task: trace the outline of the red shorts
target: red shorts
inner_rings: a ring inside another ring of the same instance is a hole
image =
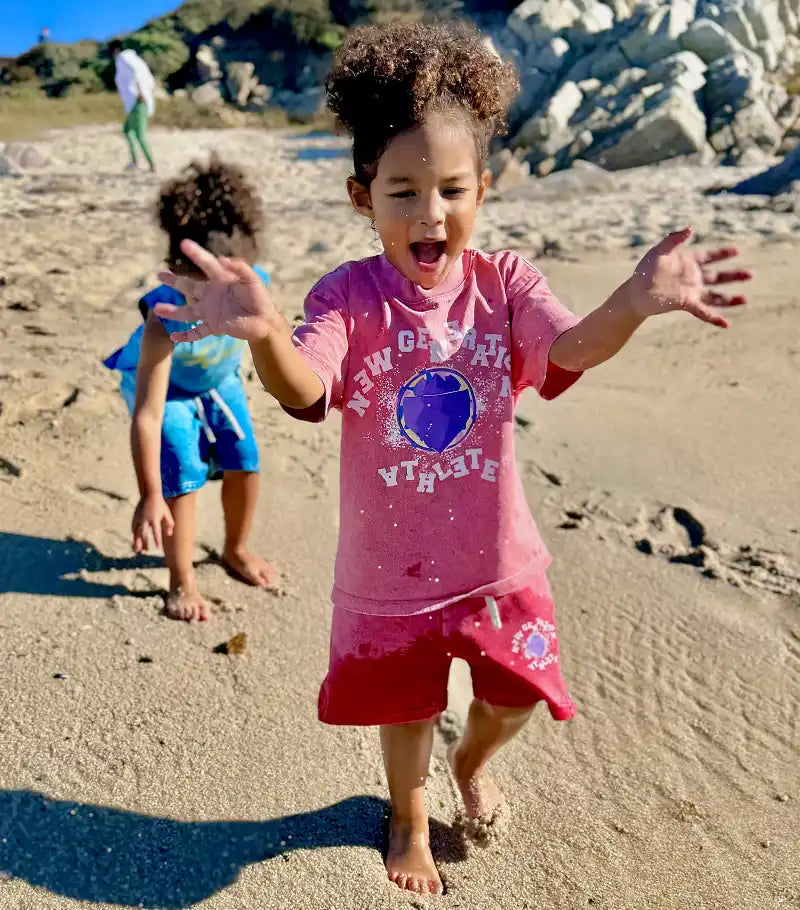
[[[334,607],[332,624],[329,671],[321,687],[318,706],[319,720],[328,724],[367,726],[409,723],[434,717],[446,708],[449,671],[452,658],[463,658],[470,666],[474,697],[497,707],[525,708],[545,700],[553,719],[569,720],[576,710],[561,675],[552,596],[545,574],[535,586],[495,599],[473,597],[429,613],[406,616],[365,615]]]

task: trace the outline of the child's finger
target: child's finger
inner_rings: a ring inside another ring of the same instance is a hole
[[[185,297],[188,302],[201,297],[208,284],[208,281],[195,279],[188,276],[183,276],[175,275],[170,272],[159,272],[159,277],[164,276],[170,279],[164,282],[178,291]]]
[[[747,301],[745,295],[730,296],[711,291],[707,291],[702,296],[702,301],[705,306],[722,307],[732,307],[744,305]]]
[[[690,238],[693,232],[691,226],[684,229],[670,233],[657,244],[654,250],[658,255],[667,255]]]
[[[181,242],[181,251],[207,276],[209,280],[226,281],[226,269],[215,256],[193,241],[189,240],[185,240]]]
[[[141,553],[147,551],[148,547],[148,543],[147,528],[146,524],[139,524],[134,529],[134,551],[137,553]]]
[[[699,265],[703,265],[728,259],[739,255],[739,249],[736,247],[726,247],[697,253],[695,258]]]
[[[172,272],[164,268],[157,273],[157,279],[167,286],[174,287],[180,278]]]
[[[716,285],[751,280],[753,277],[753,272],[749,270],[729,270],[703,269],[703,276],[705,284],[710,285]]]
[[[167,511],[162,518],[162,524],[163,534],[168,537],[172,537],[174,530],[174,519],[171,512]]]
[[[700,320],[720,328],[728,328],[728,322],[703,304],[691,304],[684,307],[684,309]]]
[[[170,338],[174,342],[190,341],[189,342],[200,340],[213,334],[205,323],[201,323],[188,330],[170,334]]]
[[[154,545],[157,549],[162,549],[161,523],[157,520],[153,520],[148,523],[152,533]]]
[[[228,271],[233,273],[241,282],[248,284],[260,283],[260,280],[254,270],[244,260],[238,259],[226,259],[226,266]]]
[[[154,305],[154,310],[158,316],[175,321],[189,323],[195,322],[203,318],[199,304],[187,298],[187,302],[183,305],[179,305],[164,303],[158,303]]]

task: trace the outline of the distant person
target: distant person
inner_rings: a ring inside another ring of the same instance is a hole
[[[44,27],[40,30],[38,42],[40,45],[45,44],[49,41],[50,32],[48,27]]]
[[[480,252],[469,243],[489,182],[488,143],[502,125],[517,82],[513,69],[487,49],[479,35],[465,28],[417,23],[352,30],[339,49],[327,85],[329,107],[353,137],[354,170],[347,187],[354,209],[375,225],[384,253],[343,265],[319,281],[306,299],[305,322],[292,332],[257,275],[242,261],[222,259],[186,241],[182,252],[206,274],[205,283],[162,272],[160,278],[190,298],[185,310],[159,303],[156,314],[195,322],[173,340],[188,341],[228,334],[249,341],[256,369],[267,390],[295,417],[318,422],[332,409],[341,411],[340,512],[329,669],[319,697],[319,718],[327,724],[378,726],[392,805],[385,864],[390,878],[406,891],[439,893],[444,889],[430,849],[425,790],[436,718],[447,706],[448,673],[454,656],[470,663],[474,696],[463,737],[448,755],[467,813],[464,831],[483,841],[491,834],[504,800],[485,767],[494,754],[521,730],[540,701],[556,720],[567,721],[576,711],[563,678],[552,595],[546,572],[551,558],[529,512],[514,456],[514,414],[519,396],[529,387],[549,401],[568,389],[584,372],[612,358],[649,317],[680,310],[716,327],[727,325],[721,311],[745,301],[725,294],[723,284],[748,279],[751,273],[722,265],[736,250],[697,251],[686,246],[691,230],[676,231],[660,241],[604,303],[580,319],[559,303],[541,272],[513,251]],[[316,557],[320,529],[309,529],[307,546]]]
[[[115,39],[109,45],[111,54],[115,61],[115,83],[123,103],[126,116],[123,127],[123,131],[129,145],[131,160],[126,169],[137,169],[136,143],[140,148],[151,170],[155,172],[155,165],[147,139],[147,120],[154,114],[155,108],[154,94],[155,80],[145,61],[132,49],[123,49],[121,40]]]
[[[162,320],[152,312],[156,303],[185,304],[184,296],[163,284],[146,294],[139,303],[146,321],[133,334],[125,346],[107,358],[104,365],[122,372],[121,393],[132,415],[131,443],[140,496],[132,522],[134,551],[146,551],[151,542],[164,549],[170,576],[165,612],[170,618],[190,621],[209,619],[210,608],[198,589],[193,562],[197,492],[210,479],[221,478],[225,533],[222,561],[231,574],[250,585],[265,586],[275,581],[276,571],[247,548],[259,487],[259,455],[240,372],[245,342],[226,336],[173,344],[169,334],[187,327],[179,320]],[[193,163],[184,174],[162,188],[159,203],[159,221],[169,240],[167,261],[177,274],[202,277],[202,272],[180,252],[180,240],[190,237],[222,256],[232,256],[253,266],[259,255],[259,236],[265,220],[259,200],[239,169],[213,158],[208,165]],[[268,284],[268,275],[256,267],[257,280]]]

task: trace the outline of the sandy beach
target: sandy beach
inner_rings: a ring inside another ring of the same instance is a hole
[[[215,604],[212,622],[187,626],[162,616],[166,572],[157,556],[133,557],[129,529],[137,494],[128,445],[128,417],[113,374],[100,363],[138,323],[137,298],[153,285],[163,249],[151,212],[159,179],[122,173],[126,152],[117,127],[92,127],[37,142],[51,163],[17,180],[0,180],[0,785],[0,910],[61,910],[96,907],[333,910],[438,906],[468,910],[764,910],[800,907],[800,423],[797,417],[799,216],[782,200],[703,195],[705,189],[752,172],[678,163],[582,179],[563,173],[489,199],[474,244],[488,250],[510,247],[535,260],[564,301],[581,314],[599,304],[662,233],[691,223],[704,244],[740,243],[743,264],[757,270],[749,305],[721,332],[681,314],[650,321],[624,351],[551,405],[524,396],[518,415],[518,454],[533,512],[551,550],[565,674],[580,713],[568,724],[555,724],[543,710],[495,764],[496,777],[514,806],[506,839],[484,850],[465,847],[450,826],[459,805],[444,755],[469,699],[469,679],[456,667],[449,713],[440,724],[428,786],[435,852],[449,892],[430,900],[402,893],[387,881],[380,854],[387,793],[375,730],[323,727],[316,720],[316,694],[327,665],[329,595],[336,538],[339,418],[316,427],[290,421],[250,375],[248,387],[263,458],[263,485],[253,542],[282,571],[281,585],[265,593],[232,582],[214,559],[223,526],[216,485],[208,485],[199,503],[200,582]],[[346,202],[347,148],[339,139],[286,132],[154,130],[151,140],[163,177],[212,148],[247,167],[263,194],[270,219],[266,260],[283,313],[295,319],[313,282],[341,262],[377,252],[376,239]],[[220,654],[217,647],[243,631],[248,637],[243,654]]]

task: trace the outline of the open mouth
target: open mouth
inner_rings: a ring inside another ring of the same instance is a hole
[[[437,267],[444,256],[446,248],[446,241],[415,242],[411,244],[410,248],[418,266],[424,270],[433,270]]]

